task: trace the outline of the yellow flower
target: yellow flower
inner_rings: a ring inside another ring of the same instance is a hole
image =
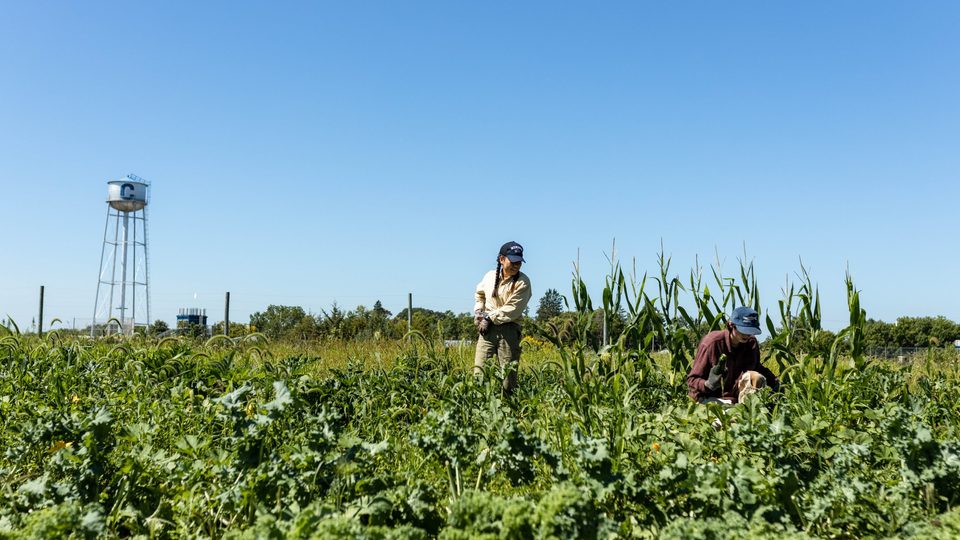
[[[71,402],[75,404],[80,402],[80,399],[77,394],[74,394],[71,400]]]
[[[255,411],[255,407],[253,403],[251,402],[246,406],[245,411],[248,418],[253,416]]]
[[[73,442],[69,441],[57,440],[52,445],[48,451],[50,453],[54,453],[65,448],[69,448],[73,446]]]

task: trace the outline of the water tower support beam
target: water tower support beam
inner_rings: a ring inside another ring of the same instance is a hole
[[[116,282],[116,264],[117,247],[119,239],[119,229],[120,223],[118,218],[115,224],[115,235],[113,245],[112,263],[112,268],[110,286],[110,291],[107,322],[105,329],[105,334],[109,335],[111,326],[110,320],[113,318],[114,294]],[[118,217],[120,213],[116,213],[114,217]]]
[[[100,296],[100,288],[103,281],[103,263],[107,244],[105,240],[102,247],[97,286],[96,299],[99,300]],[[96,319],[98,307],[95,302],[93,317],[91,325],[91,337],[95,337]],[[110,210],[108,205],[107,210],[107,215],[104,230],[104,239],[108,238],[107,237],[108,228],[110,216]]]
[[[121,282],[120,327],[122,332],[125,322],[126,295],[127,281],[127,263],[129,224],[129,212],[123,212],[123,236],[121,248]]]

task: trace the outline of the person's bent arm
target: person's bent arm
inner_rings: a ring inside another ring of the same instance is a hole
[[[485,308],[486,295],[484,289],[484,282],[487,278],[485,276],[477,286],[475,293],[475,301],[474,312],[483,312]]]
[[[705,343],[701,343],[698,348],[695,355],[694,362],[687,376],[687,386],[701,396],[710,396],[717,392],[706,387],[706,382],[709,376],[710,370],[717,360],[714,348]]]
[[[519,322],[528,303],[531,298],[532,292],[530,288],[529,283],[519,278],[514,284],[515,288],[511,292],[511,296],[503,305],[498,308],[488,312],[489,319],[495,324],[504,324],[510,322]]]

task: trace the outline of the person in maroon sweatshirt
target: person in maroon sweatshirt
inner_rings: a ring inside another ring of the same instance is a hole
[[[751,371],[763,376],[767,385],[775,391],[779,391],[779,382],[775,375],[760,362],[759,345],[755,336],[761,333],[758,313],[749,307],[739,307],[734,310],[726,328],[708,333],[701,341],[697,349],[693,364],[687,376],[688,396],[699,402],[718,402],[718,398],[730,403],[737,403],[739,396],[738,380],[746,373]]]

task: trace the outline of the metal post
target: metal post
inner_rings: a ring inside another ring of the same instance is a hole
[[[108,226],[110,218],[110,207],[107,205],[107,214],[104,231],[104,242],[102,247],[100,265],[100,272],[98,276],[98,280],[96,298],[92,322],[90,326],[91,331],[90,334],[90,338],[95,337],[95,332],[97,311],[98,307],[96,303],[99,301],[100,295],[100,287],[103,282],[103,262],[106,251]]]
[[[149,325],[151,321],[150,296],[149,279],[149,264],[148,241],[147,216],[147,205],[141,210],[143,221],[143,244],[144,254],[143,258],[144,264],[144,273],[146,300],[146,321]]]
[[[132,279],[131,290],[131,336],[135,330],[137,313],[136,304],[137,268],[137,247],[137,216],[134,212],[132,225],[133,229],[133,240],[131,244],[132,254],[132,270],[131,275]]]
[[[38,334],[41,338],[43,335],[43,322],[44,300],[44,287],[42,284],[40,288],[39,309],[39,319]]]
[[[408,332],[412,331],[412,306],[413,308],[412,299],[412,293],[408,293]]]
[[[105,335],[109,335],[112,327],[113,323],[108,321],[113,318],[113,307],[114,293],[116,282],[116,262],[117,250],[119,239],[119,225],[120,227],[119,213],[114,215],[118,218],[115,222],[115,235],[113,244],[112,265],[108,317],[107,319],[108,323],[105,327]],[[108,213],[110,207],[108,205]]]
[[[123,241],[121,249],[121,284],[120,327],[122,333],[127,333],[124,331],[126,304],[127,274],[127,254],[129,227],[129,212],[123,212]]]
[[[229,291],[225,293],[225,303],[224,326],[224,335],[229,337],[230,333],[230,320],[229,316],[230,304],[230,293]]]

